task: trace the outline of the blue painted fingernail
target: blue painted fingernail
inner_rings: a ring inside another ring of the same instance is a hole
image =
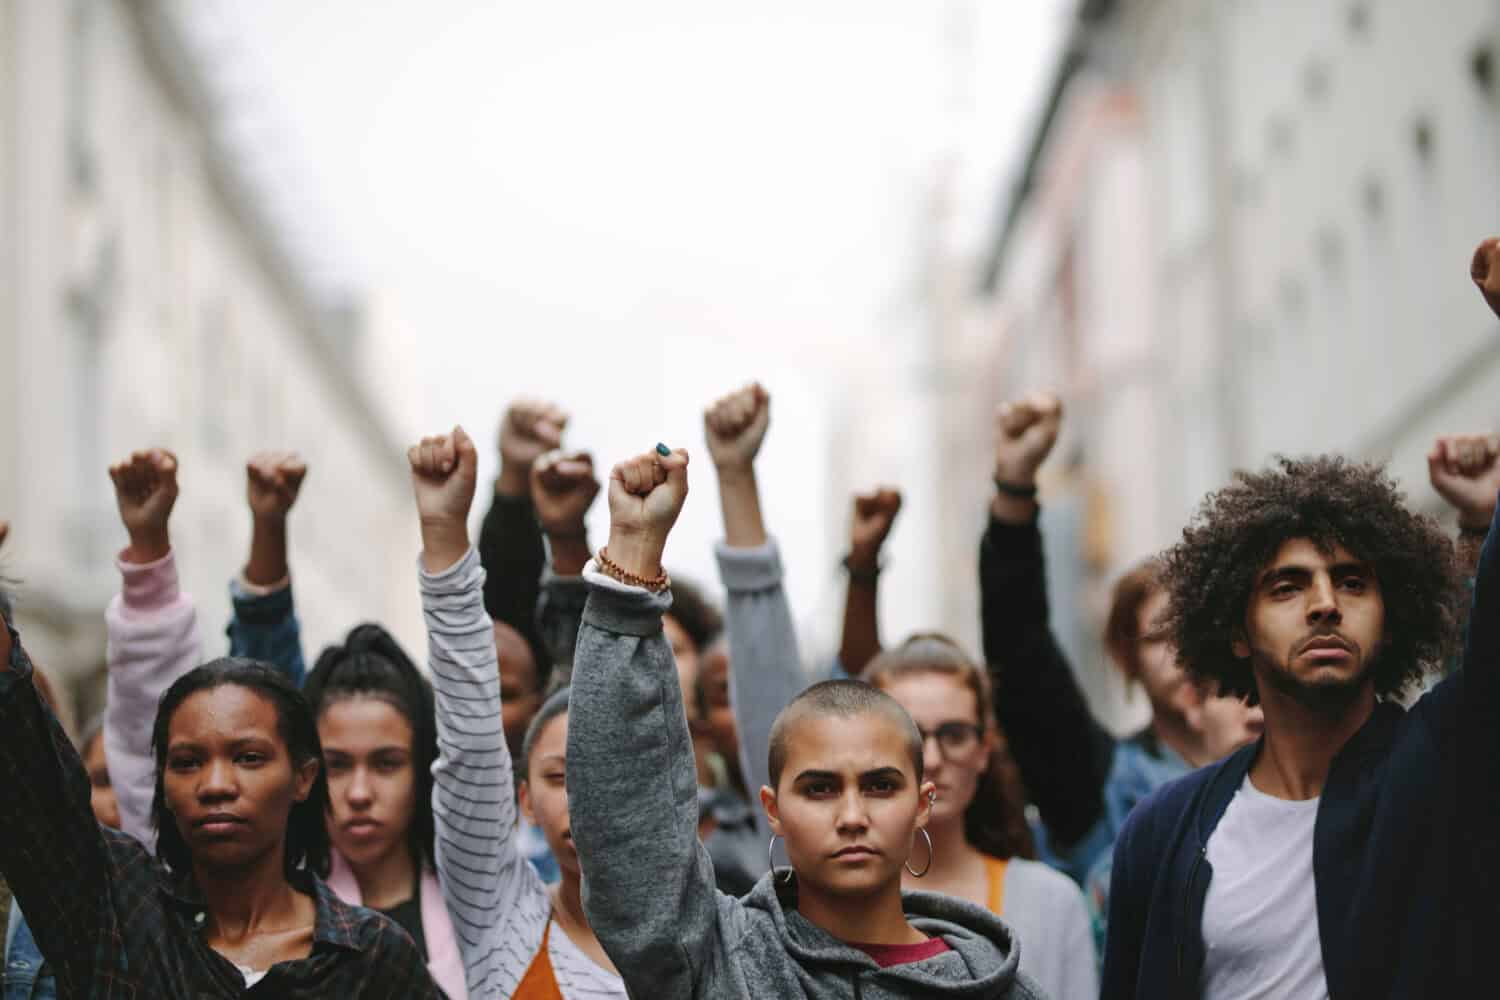
[[[656,450],[658,454],[664,457],[671,455],[671,451],[664,443],[658,443],[656,446]]]

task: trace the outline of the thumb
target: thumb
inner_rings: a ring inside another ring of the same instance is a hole
[[[658,445],[658,461],[667,474],[667,482],[677,487],[685,488],[687,481],[687,468],[689,461],[689,455],[686,449],[680,448],[672,450],[663,456],[660,452],[662,447]]]
[[[475,475],[477,467],[477,451],[473,441],[461,425],[455,425],[452,435],[452,440],[458,465],[458,469],[469,475]]]

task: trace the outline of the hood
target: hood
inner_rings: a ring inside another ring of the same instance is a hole
[[[929,892],[903,892],[903,908],[910,923],[931,937],[942,937],[953,951],[942,961],[933,960],[880,969],[867,954],[840,941],[800,915],[795,908],[796,886],[773,882],[774,871],[763,876],[743,901],[746,907],[766,913],[777,928],[788,957],[816,977],[823,971],[842,980],[859,971],[875,972],[890,985],[894,995],[901,994],[940,997],[984,998],[1008,996],[1017,979],[1019,946],[1010,928],[989,910],[962,900]]]

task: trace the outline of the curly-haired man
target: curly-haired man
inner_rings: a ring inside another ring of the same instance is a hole
[[[1463,592],[1453,547],[1432,519],[1412,513],[1383,469],[1332,458],[1280,461],[1211,494],[1164,560],[1163,577],[1171,596],[1166,625],[1184,668],[1204,682],[1263,706],[1264,737],[1220,762],[1166,786],[1136,808],[1120,833],[1115,851],[1103,991],[1104,997],[1194,997],[1216,1000],[1476,996],[1469,943],[1480,915],[1472,880],[1494,870],[1493,782],[1476,779],[1500,754],[1493,716],[1500,705],[1500,677],[1493,662],[1500,645],[1500,539],[1492,526],[1480,560],[1463,668],[1405,711],[1400,698],[1452,651]],[[1433,484],[1457,507],[1464,532],[1480,534],[1493,516],[1500,479],[1495,449],[1466,438],[1441,440],[1429,457]]]

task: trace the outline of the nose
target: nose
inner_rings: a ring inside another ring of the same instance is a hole
[[[202,776],[197,790],[200,800],[211,801],[237,798],[237,780],[234,767],[230,762],[222,760],[212,760],[201,772]]]
[[[368,807],[373,799],[373,792],[367,770],[362,767],[357,767],[353,771],[345,790],[345,799],[351,807],[358,808]]]
[[[856,789],[850,789],[840,800],[837,822],[839,833],[858,833],[868,828],[869,820],[863,799]]]
[[[1325,574],[1319,574],[1310,588],[1307,616],[1309,624],[1336,624],[1341,621],[1341,613],[1337,601],[1337,595],[1332,578]]]
[[[923,738],[923,760],[925,776],[930,777],[940,770],[945,761],[936,733],[926,733]]]

